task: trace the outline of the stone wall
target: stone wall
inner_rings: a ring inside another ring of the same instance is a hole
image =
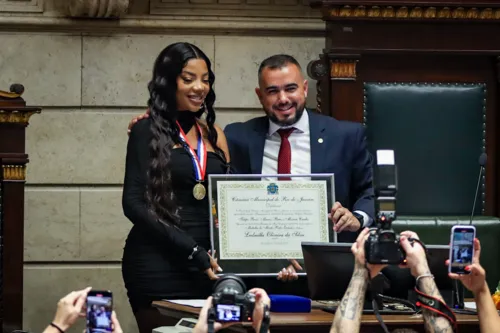
[[[88,286],[113,290],[115,297],[115,306],[125,332],[138,332],[125,293],[120,267],[123,245],[131,224],[122,213],[121,200],[128,121],[134,116],[144,112],[147,98],[147,85],[154,60],[162,48],[175,41],[189,41],[203,49],[212,60],[216,79],[216,100],[217,122],[222,127],[231,122],[242,121],[263,114],[254,92],[259,62],[267,56],[281,52],[294,55],[305,69],[309,61],[318,57],[324,46],[321,21],[314,19],[295,25],[295,30],[272,19],[271,32],[261,33],[266,17],[256,21],[232,20],[227,28],[211,22],[203,32],[189,30],[189,18],[179,18],[175,24],[188,27],[162,30],[163,25],[172,25],[173,19],[161,13],[152,17],[143,1],[132,1],[127,14],[118,21],[74,21],[62,14],[63,0],[46,1],[32,0],[30,6],[43,4],[42,11],[16,16],[9,13],[0,14],[0,85],[6,90],[12,82],[22,83],[26,89],[24,96],[29,104],[43,107],[42,114],[33,116],[27,131],[27,152],[30,157],[27,176],[25,222],[24,330],[41,331],[52,318],[57,300],[70,291]],[[315,84],[311,81],[308,106],[315,107]],[[80,332],[84,325],[83,320],[70,332]],[[5,4],[0,0],[0,12]]]

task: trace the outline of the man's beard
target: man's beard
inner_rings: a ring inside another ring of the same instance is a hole
[[[283,120],[279,120],[275,114],[271,111],[265,110],[266,113],[269,119],[274,123],[278,125],[283,127],[292,125],[299,121],[303,114],[305,109],[305,104],[300,105],[294,104],[296,105],[292,105],[295,107],[296,111],[295,115],[293,117],[289,117]]]

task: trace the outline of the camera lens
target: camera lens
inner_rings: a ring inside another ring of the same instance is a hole
[[[218,279],[213,288],[214,294],[223,292],[227,293],[236,294],[241,294],[241,295],[246,293],[246,286],[243,280],[239,277],[235,275],[225,275]]]

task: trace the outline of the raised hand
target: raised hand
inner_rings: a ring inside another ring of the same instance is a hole
[[[485,281],[486,274],[484,268],[480,264],[480,257],[481,247],[480,242],[476,237],[474,240],[474,255],[472,260],[472,264],[464,268],[471,273],[469,274],[463,274],[449,273],[449,277],[456,280],[460,280],[466,288],[475,294],[479,292],[484,286],[486,282]],[[450,265],[449,260],[446,260],[446,266]]]
[[[360,221],[353,215],[351,211],[340,204],[340,202],[336,202],[333,206],[329,215],[334,225],[334,231],[339,233],[343,231],[350,231],[354,232],[359,230],[361,226]]]

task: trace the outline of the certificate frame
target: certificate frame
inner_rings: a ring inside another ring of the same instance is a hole
[[[224,273],[229,273],[245,277],[276,277],[279,271],[291,263],[286,259],[263,258],[255,259],[248,258],[234,259],[226,259],[219,258],[220,248],[219,230],[217,226],[219,210],[217,184],[220,181],[230,181],[234,182],[241,181],[247,182],[252,181],[263,183],[276,182],[279,177],[287,177],[294,181],[301,181],[306,180],[312,183],[316,181],[326,182],[325,188],[326,192],[326,209],[328,214],[335,200],[335,179],[333,173],[323,173],[319,174],[286,175],[276,174],[213,174],[208,176],[208,191],[210,226],[210,231],[211,251],[216,253],[219,265],[223,268]],[[333,230],[333,224],[330,218],[326,220],[327,226],[328,242],[337,243],[337,234]],[[305,276],[307,273],[298,273],[299,276]],[[305,270],[303,263],[299,260],[303,269]]]

